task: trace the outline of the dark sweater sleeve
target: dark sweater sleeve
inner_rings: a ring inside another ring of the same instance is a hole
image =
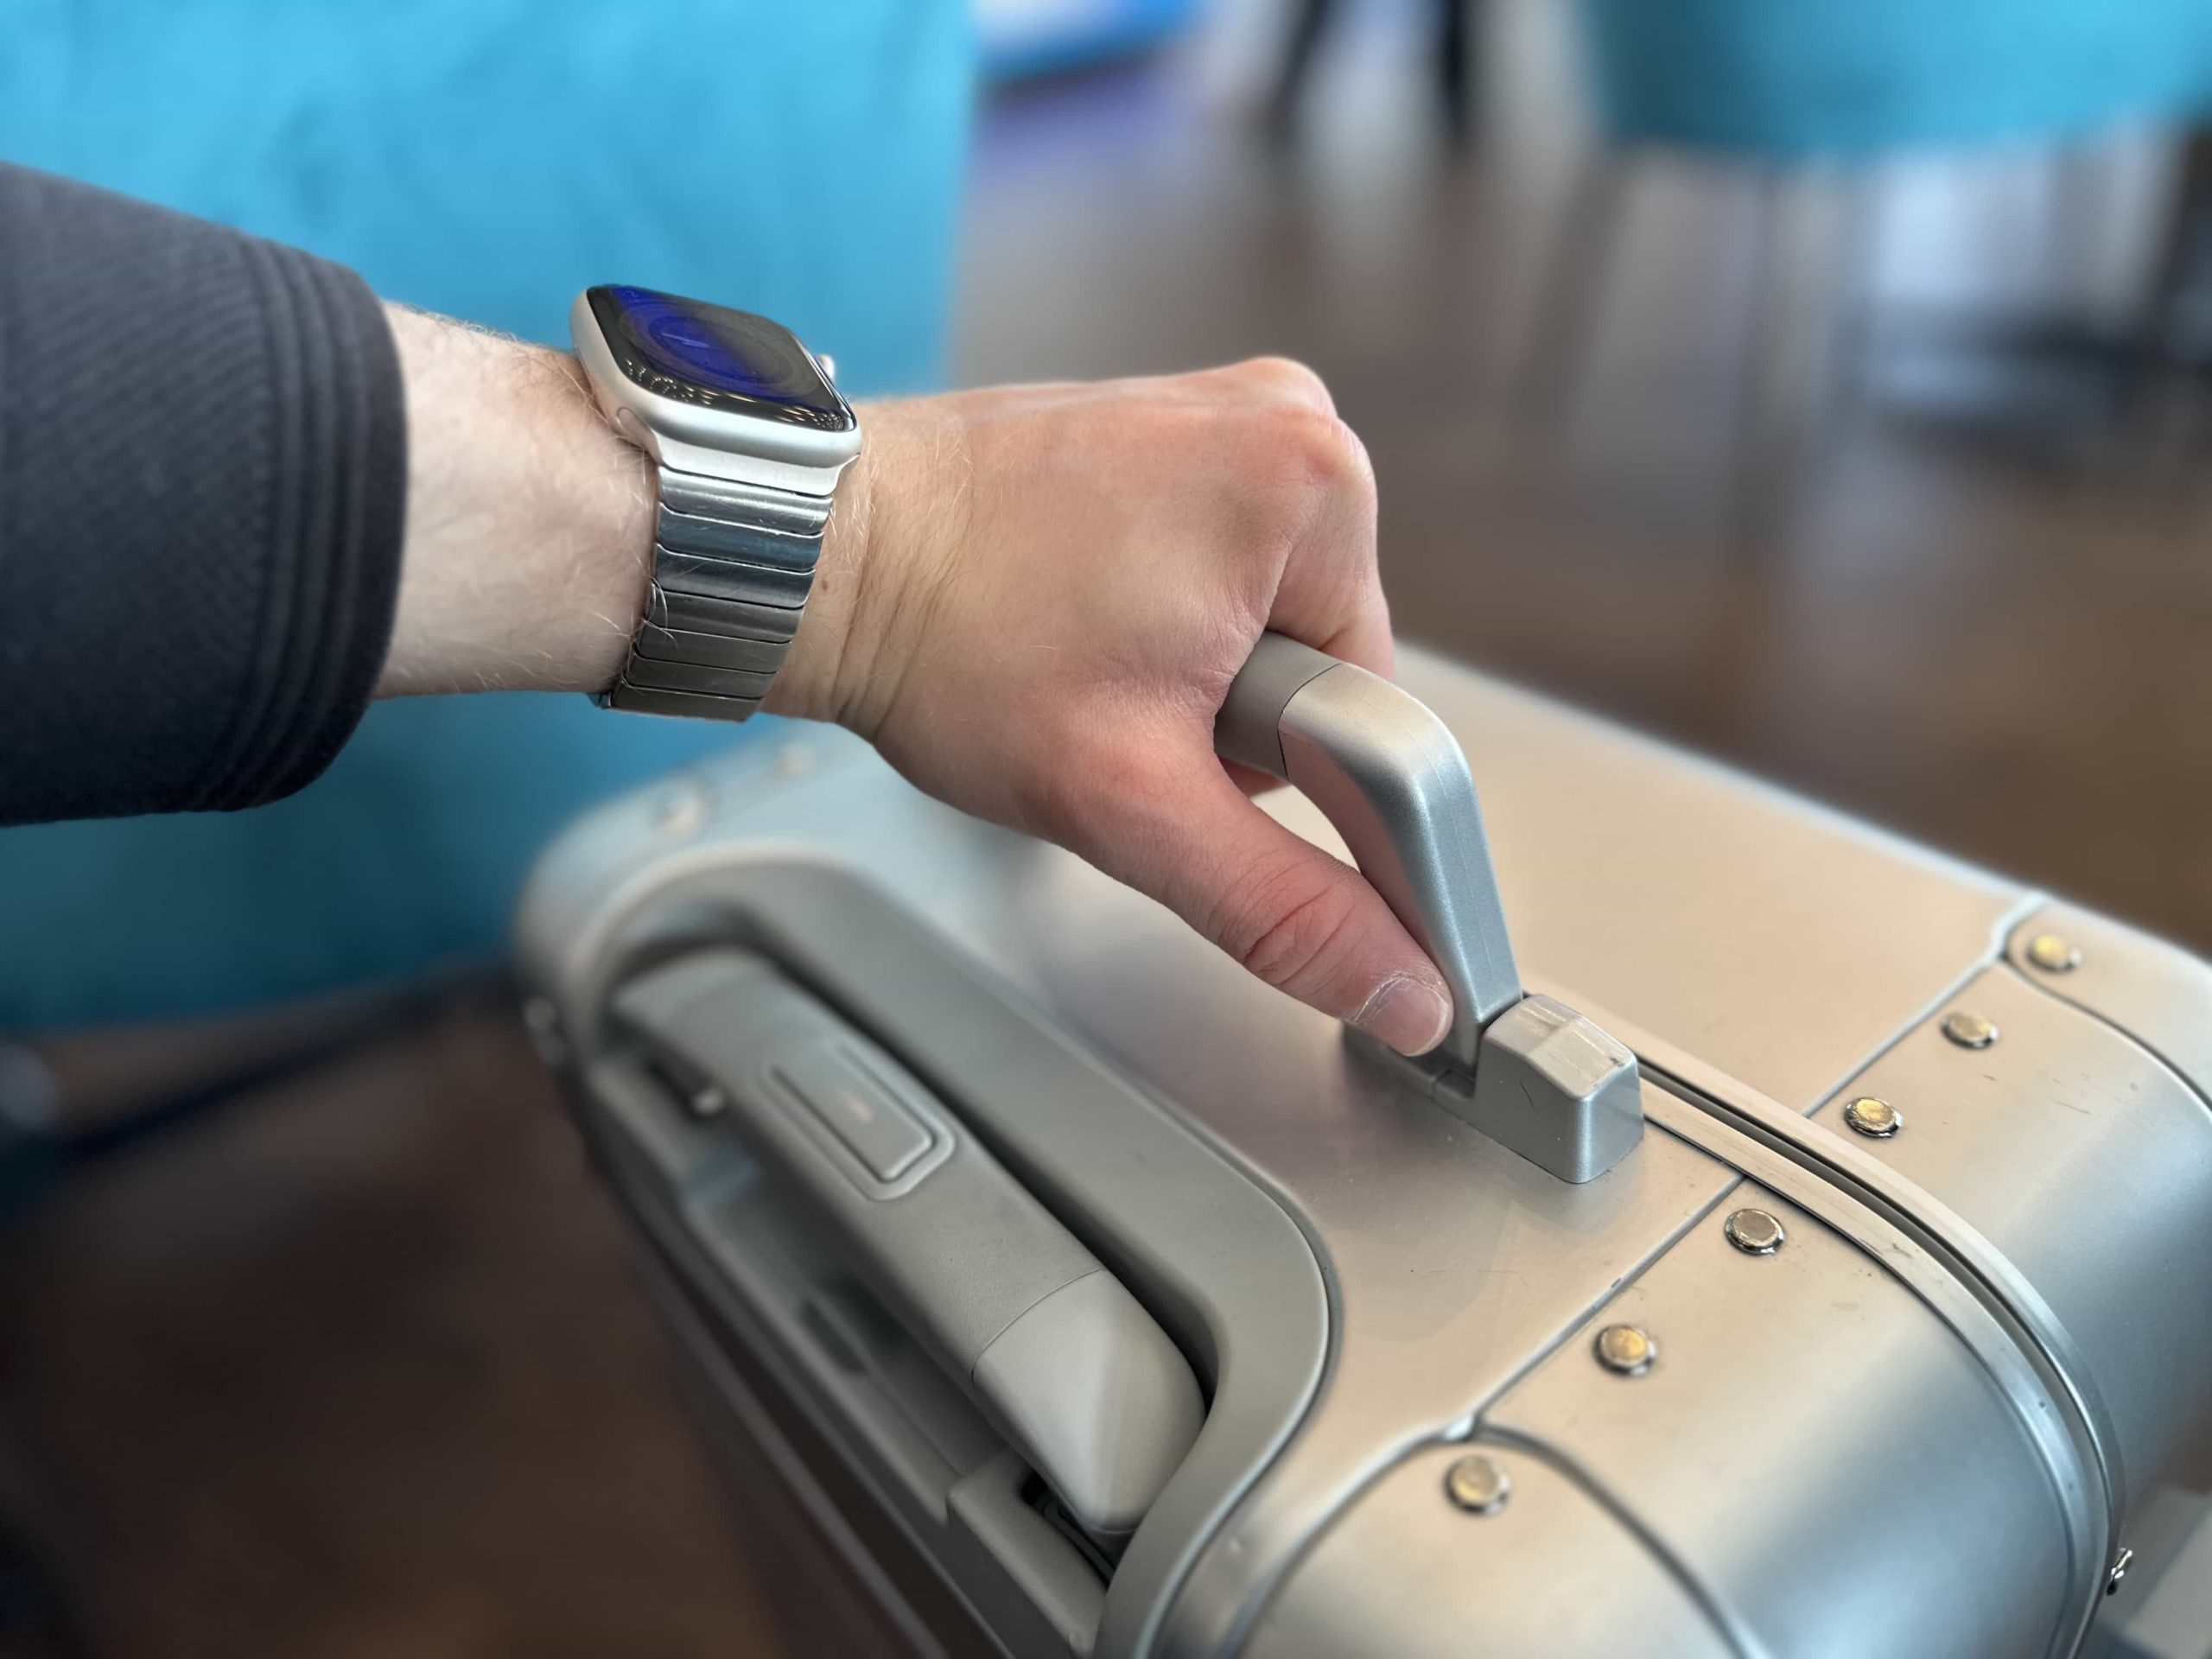
[[[397,353],[380,305],[356,275],[304,253],[52,176],[0,164],[0,823],[253,805],[292,792],[319,774],[351,734],[372,695],[389,640],[398,578],[405,481],[404,410]]]

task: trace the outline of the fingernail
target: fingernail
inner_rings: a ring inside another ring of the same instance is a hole
[[[1450,1001],[1433,985],[1409,975],[1399,974],[1386,979],[1369,998],[1352,1024],[1404,1054],[1416,1055],[1427,1052],[1441,1043],[1450,1027],[1452,1010]]]

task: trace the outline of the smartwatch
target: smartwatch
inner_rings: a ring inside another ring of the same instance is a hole
[[[779,324],[756,315],[633,286],[590,287],[571,308],[572,339],[597,401],[616,429],[658,463],[658,503],[647,608],[617,684],[594,697],[603,708],[742,721],[760,707],[796,632],[810,593],[840,475],[861,451],[859,421],[835,386],[829,365]]]

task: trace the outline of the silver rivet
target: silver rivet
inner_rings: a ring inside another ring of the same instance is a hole
[[[1903,1127],[1902,1113],[1887,1101],[1873,1096],[1862,1096],[1848,1102],[1842,1115],[1848,1126],[1859,1134],[1874,1138],[1886,1138],[1895,1135]]]
[[[1986,1048],[1997,1040],[1997,1027],[1977,1014],[1969,1014],[1963,1008],[1956,1008],[1943,1016],[1943,1034],[1962,1048]]]
[[[1461,1510],[1478,1515],[1493,1515],[1504,1506],[1513,1488],[1510,1475],[1493,1458],[1479,1453],[1471,1453],[1455,1459],[1446,1470],[1443,1486],[1449,1501]]]
[[[1657,1356],[1656,1344],[1644,1331],[1634,1325],[1616,1323],[1601,1329],[1595,1338],[1594,1351],[1599,1362],[1608,1370],[1624,1376],[1638,1376],[1649,1370]]]
[[[2104,1593],[2109,1597],[2118,1592],[2133,1561],[2134,1553],[2131,1548],[2122,1547],[2119,1550],[2109,1569]]]
[[[2080,964],[2082,953],[2063,936],[2045,931],[2031,939],[2024,950],[2027,960],[2037,968],[2054,974],[2069,972]]]
[[[1723,1226],[1726,1238],[1737,1249],[1747,1254],[1764,1256],[1776,1253],[1786,1240],[1786,1231],[1778,1219],[1769,1211],[1748,1206],[1729,1214]]]

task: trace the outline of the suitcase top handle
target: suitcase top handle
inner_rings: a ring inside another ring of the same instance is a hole
[[[1321,810],[1345,842],[1360,869],[1441,970],[1454,998],[1452,1025],[1437,1051],[1408,1065],[1423,1092],[1563,1180],[1585,1182],[1611,1168],[1638,1142],[1643,1122],[1636,1060],[1630,1051],[1589,1020],[1549,997],[1526,995],[1520,982],[1472,779],[1460,746],[1443,721],[1420,701],[1388,681],[1281,635],[1265,633],[1232,683],[1216,724],[1216,747],[1221,755],[1292,783]]]

